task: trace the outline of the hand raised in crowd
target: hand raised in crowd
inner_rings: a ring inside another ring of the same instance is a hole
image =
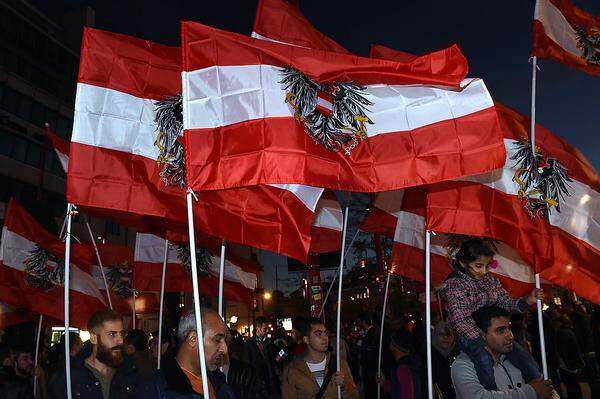
[[[542,288],[539,289],[535,288],[526,299],[528,304],[532,305],[536,303],[537,299],[542,300],[544,299],[544,292]]]
[[[528,384],[533,388],[537,395],[538,399],[552,399],[554,396],[554,391],[552,383],[550,380],[544,380],[540,377],[539,379],[533,380]]]
[[[336,372],[333,377],[333,381],[334,381],[336,385],[344,387],[344,376],[343,372],[339,371],[340,372]]]

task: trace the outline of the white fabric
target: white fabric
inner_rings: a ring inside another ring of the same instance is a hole
[[[68,169],[68,165],[69,157],[68,155],[61,152],[55,149],[55,151],[63,169],[65,172],[66,173]]]
[[[558,9],[548,0],[537,0],[535,10],[535,16],[534,18],[542,23],[546,35],[565,50],[577,57],[581,57],[581,52],[577,47],[577,36],[576,32],[566,19],[559,9]]]
[[[164,239],[155,235],[142,233],[137,233],[136,238],[136,245],[134,257],[134,262],[154,263],[162,265],[164,258]],[[226,259],[225,264],[225,273],[224,278],[229,281],[239,283],[245,287],[254,290],[257,286],[257,274],[244,271],[242,268],[232,263]],[[181,263],[177,255],[177,250],[169,245],[168,259],[168,263],[173,264],[179,264]],[[210,268],[213,273],[218,276],[220,271],[220,256],[212,256]]]
[[[0,262],[5,266],[13,268],[23,272],[25,271],[24,261],[29,257],[31,252],[35,247],[35,243],[30,241],[26,238],[10,230],[5,226],[2,231],[2,241],[0,247]],[[83,271],[73,264],[71,264],[71,289],[97,298],[103,303],[105,303],[91,275]],[[47,262],[51,265],[57,265],[53,262]]]
[[[139,98],[132,95],[115,90],[78,82],[72,141],[79,143],[142,156],[156,161],[160,152],[154,144],[157,126],[154,121],[154,100]],[[295,195],[307,208],[314,212],[317,203],[323,190],[322,188],[293,184],[272,184],[271,186],[289,191]]]
[[[323,383],[325,376],[325,370],[327,359],[326,355],[324,358],[320,363],[312,363],[306,362],[307,365],[313,376],[316,380],[319,387],[321,387]]]
[[[343,225],[343,213],[339,204],[336,200],[322,199],[319,202],[317,210],[315,214],[315,218],[313,222],[313,226],[318,227],[331,229],[339,231],[342,231]]]
[[[214,66],[194,71],[183,73],[184,106],[187,113],[184,119],[184,129],[214,128],[256,119],[275,117],[293,117],[293,109],[285,101],[286,93],[281,83],[281,68],[270,65],[243,65],[239,66]],[[366,126],[369,138],[383,133],[407,131],[446,120],[451,120],[493,107],[493,101],[483,81],[479,79],[468,79],[463,81],[463,90],[456,90],[420,85],[371,85],[366,88],[366,97],[374,103],[367,114],[374,124]]]

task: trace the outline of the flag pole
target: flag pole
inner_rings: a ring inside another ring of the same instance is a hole
[[[431,275],[430,252],[430,231],[426,229],[425,236],[426,241],[425,250],[425,286],[426,316],[426,325],[425,327],[426,331],[427,353],[427,371],[428,393],[428,398],[433,399],[432,363],[432,351],[431,346],[432,342],[431,331]]]
[[[136,311],[135,307],[136,303],[136,294],[135,290],[132,285],[132,320],[131,329],[135,329],[136,327],[135,323],[136,321]]]
[[[111,311],[113,308],[110,292],[107,282],[106,276],[103,265],[97,246],[96,242],[89,223],[87,216],[83,215],[86,226],[93,246],[96,256],[100,269],[105,288],[106,293],[108,300]]]
[[[70,295],[70,268],[72,217],[74,211],[74,207],[70,202],[67,207],[67,220],[65,244],[64,287],[64,320],[65,342],[65,360],[66,386],[67,398],[72,399],[71,374],[70,363],[70,339],[69,335],[70,329]]]
[[[196,196],[191,189],[188,189],[187,194],[187,205],[188,227],[190,251],[191,266],[194,302],[194,306],[196,325],[196,329],[198,340],[198,350],[201,369],[203,391],[205,399],[210,399],[210,395],[203,342],[204,342],[203,338],[199,289],[198,273],[196,257],[195,235],[193,213],[193,205],[192,198]]]
[[[225,251],[226,249],[225,240],[222,240],[221,248],[220,261],[219,277],[218,306],[218,312],[219,316],[224,317],[223,306],[224,301],[223,300],[224,281],[225,261]]]
[[[161,283],[160,299],[159,318],[158,340],[157,363],[157,370],[160,370],[161,359],[162,337],[163,322],[164,300],[165,289],[166,275],[167,264],[168,260],[169,240],[165,240],[164,253]]]
[[[349,194],[344,215],[342,237],[340,262],[338,280],[338,292],[337,315],[336,347],[336,363],[337,371],[341,372],[341,313],[342,299],[343,277],[345,253],[345,243],[349,210],[350,196]],[[338,399],[342,398],[341,386],[337,386]]]
[[[40,312],[39,318],[36,336],[36,344],[34,362],[34,374],[33,387],[34,397],[37,397],[37,389],[38,375],[37,367],[38,369],[39,352],[41,333],[43,318],[43,316]]]
[[[532,73],[531,96],[531,125],[530,129],[531,139],[531,144],[534,160],[536,159],[535,139],[536,109],[536,97],[537,75],[537,56],[532,56]],[[542,300],[538,299],[536,301],[538,324],[541,357],[542,363],[543,376],[546,381],[548,378],[548,372],[546,354],[546,349],[544,331]],[[536,289],[541,289],[540,273],[535,273],[535,285]]]
[[[335,274],[333,279],[331,282],[325,297],[323,301],[319,315],[319,318],[322,318],[325,306],[329,297],[331,292],[334,285],[337,280],[338,274]],[[357,236],[360,231],[358,228],[344,255],[344,259],[347,256]]]
[[[389,286],[391,273],[388,269],[387,274],[383,301],[382,314],[380,328],[379,346],[378,353],[378,375],[381,376],[382,374],[381,365],[382,367],[382,360],[383,338],[384,326],[386,311],[388,296]],[[380,399],[381,397],[381,385],[378,381],[377,390],[377,398]]]

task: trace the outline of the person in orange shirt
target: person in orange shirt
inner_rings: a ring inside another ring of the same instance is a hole
[[[176,355],[165,359],[154,383],[154,396],[163,399],[189,399],[206,398],[203,391],[200,360],[198,354],[198,339],[194,312],[190,312],[181,319],[177,333],[179,345]],[[203,340],[207,372],[209,379],[209,393],[210,399],[236,399],[235,395],[231,388],[227,385],[225,375],[220,371],[219,366],[227,352],[226,338],[227,328],[220,316],[213,309],[201,308]]]

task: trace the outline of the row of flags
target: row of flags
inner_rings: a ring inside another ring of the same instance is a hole
[[[448,272],[448,243],[455,234],[483,236],[498,240],[498,266],[494,271],[514,294],[527,291],[537,271],[549,282],[564,286],[593,301],[599,302],[598,174],[575,148],[539,126],[536,155],[528,149],[528,119],[493,101],[482,79],[467,77],[468,63],[458,46],[418,56],[375,45],[368,57],[357,57],[314,28],[294,6],[283,0],[260,0],[251,38],[192,22],[182,22],[182,47],[171,47],[120,34],[87,28],[83,35],[71,147],[48,132],[67,174],[67,199],[85,213],[114,220],[139,230],[134,255],[126,247],[100,246],[115,304],[124,314],[132,305],[132,291],[159,291],[165,243],[169,239],[167,290],[190,290],[185,189],[198,192],[193,214],[199,235],[201,292],[216,295],[219,260],[215,255],[222,241],[272,251],[306,262],[309,253],[340,250],[343,211],[331,189],[381,193],[361,229],[395,238],[391,270],[418,279],[422,279],[424,229],[441,232],[433,238],[432,274],[434,283],[441,283]],[[0,285],[0,301],[62,319],[61,264],[65,244],[38,225],[17,203],[11,200],[5,221],[0,252]],[[572,63],[590,73],[598,72],[598,21],[562,0],[539,0],[536,7],[534,54]],[[107,305],[104,281],[89,244],[73,244],[73,294],[82,305],[73,322],[82,324],[93,310]],[[258,281],[259,265],[227,253],[225,273],[225,297],[247,303]]]

